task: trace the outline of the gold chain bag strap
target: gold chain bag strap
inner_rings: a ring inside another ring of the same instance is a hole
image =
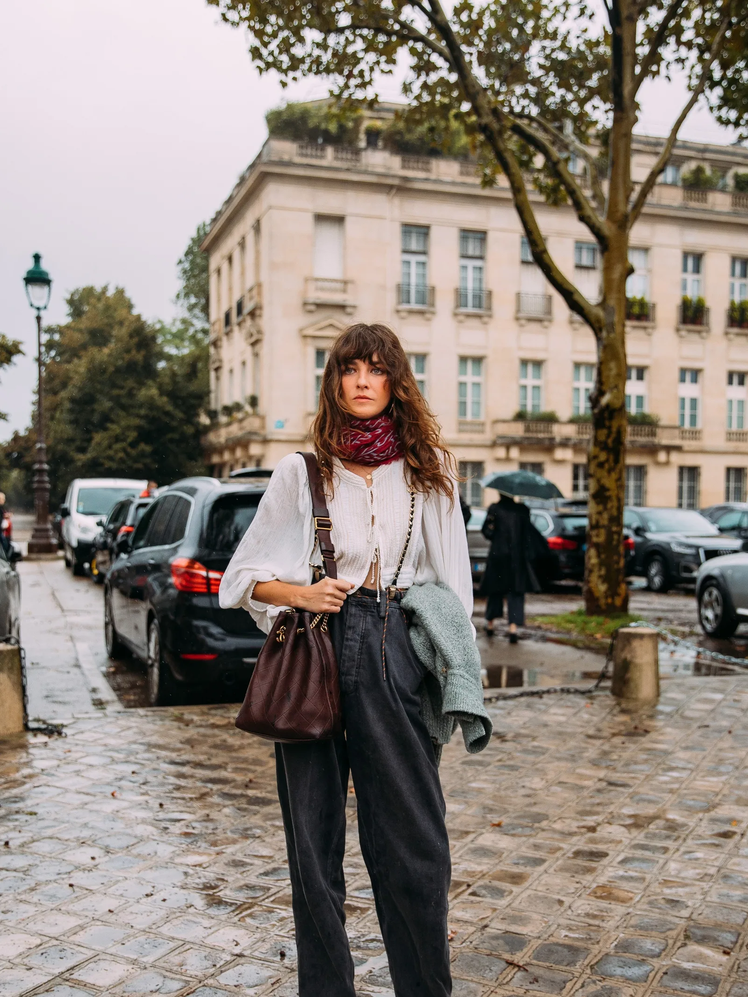
[[[279,614],[259,654],[242,706],[235,722],[240,729],[267,739],[284,743],[312,742],[331,738],[342,730],[342,722],[337,662],[328,625],[328,615],[290,608]],[[323,483],[314,453],[301,453],[306,465],[311,493],[315,533],[327,577],[337,578],[334,547],[331,537],[332,523],[329,517]]]
[[[390,599],[394,598],[397,592],[397,583],[406,555],[410,542],[414,523],[415,507],[415,488],[409,484],[410,500],[409,519],[405,541],[391,584],[385,588],[386,594],[385,603],[383,608],[384,616],[381,650],[382,677],[386,680],[386,665],[385,648]]]

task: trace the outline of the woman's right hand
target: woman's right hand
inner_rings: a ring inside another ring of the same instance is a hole
[[[343,579],[324,578],[319,581],[307,587],[303,599],[302,608],[315,613],[339,613],[349,591],[354,587],[353,583]]]

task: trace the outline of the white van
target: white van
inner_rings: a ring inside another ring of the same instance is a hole
[[[93,547],[93,541],[100,528],[100,521],[104,519],[116,503],[125,498],[137,496],[147,487],[147,481],[122,478],[91,478],[87,479],[75,479],[70,483],[61,511],[61,533],[66,566],[72,569],[74,575],[81,575],[90,563]]]

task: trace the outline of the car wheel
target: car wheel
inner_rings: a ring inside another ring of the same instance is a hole
[[[149,706],[155,706],[174,705],[179,701],[178,688],[175,680],[168,665],[164,660],[161,650],[160,630],[156,620],[151,620],[148,633],[147,679],[147,691]]]
[[[738,625],[738,619],[731,606],[725,591],[721,585],[714,579],[709,579],[704,585],[699,596],[698,602],[700,623],[703,630],[709,636],[728,638],[734,634]]]
[[[68,569],[72,567],[72,563],[70,555],[70,550],[67,545],[63,544],[64,560],[65,567]]]
[[[83,564],[78,561],[77,556],[75,552],[71,552],[72,572],[75,577],[82,577],[85,573]]]
[[[655,555],[647,562],[646,574],[648,587],[650,591],[661,593],[667,592],[670,587],[670,581],[668,568],[663,558],[659,555]]]
[[[115,659],[119,658],[126,654],[126,648],[120,639],[115,626],[112,612],[111,599],[111,594],[108,590],[105,595],[104,604],[104,621],[105,641],[107,653],[110,658]]]

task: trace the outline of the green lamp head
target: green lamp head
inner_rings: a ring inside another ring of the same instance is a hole
[[[41,254],[33,253],[34,265],[25,273],[24,282],[29,304],[38,311],[46,310],[49,301],[52,281],[47,271],[41,267]]]

